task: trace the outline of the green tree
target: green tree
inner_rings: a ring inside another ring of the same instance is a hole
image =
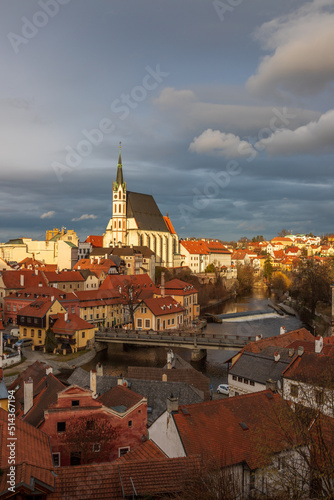
[[[270,281],[272,277],[273,271],[272,259],[270,255],[268,253],[266,260],[265,258],[263,273],[264,277],[269,281]]]
[[[213,273],[217,270],[216,269],[213,263],[212,263],[208,265],[205,270],[206,273]]]
[[[56,339],[55,338],[52,328],[49,327],[46,332],[45,341],[45,346],[46,352],[53,352],[57,345],[58,344]]]

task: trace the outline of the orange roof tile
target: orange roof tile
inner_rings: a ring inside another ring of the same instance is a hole
[[[102,248],[103,246],[103,236],[95,235],[90,235],[86,238],[85,242],[87,243],[91,243],[94,248]]]
[[[84,282],[85,280],[79,271],[65,271],[61,272],[45,271],[44,273],[49,283],[52,282]]]

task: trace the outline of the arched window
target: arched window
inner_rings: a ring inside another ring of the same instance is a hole
[[[119,229],[121,229],[121,220],[119,220]]]
[[[117,206],[118,205],[114,204],[114,213],[117,213]]]
[[[121,203],[120,205],[119,203],[119,213],[122,213]]]

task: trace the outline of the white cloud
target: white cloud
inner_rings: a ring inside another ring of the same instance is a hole
[[[40,218],[42,219],[46,219],[51,218],[55,215],[55,211],[50,211],[43,213]]]
[[[81,215],[79,218],[72,218],[72,221],[76,222],[77,221],[93,219],[96,219],[97,217],[96,215],[90,214],[92,215],[86,214]]]
[[[256,33],[256,37],[261,41],[265,48],[273,52],[272,54],[264,57],[259,66],[256,74],[250,77],[247,83],[248,90],[258,95],[273,94],[281,90],[286,90],[298,94],[313,94],[323,90],[334,81],[334,14],[331,9],[334,5],[334,0],[315,0],[306,4],[291,14],[274,19],[262,25]]]
[[[232,133],[239,136],[248,135],[258,136],[261,129],[270,127],[273,120],[278,128],[284,126],[294,129],[320,117],[321,113],[312,110],[296,108],[286,108],[285,110],[271,106],[254,106],[248,105],[222,104],[218,102],[203,102],[190,90],[176,90],[172,88],[167,88],[162,91],[160,95],[155,101],[155,105],[163,111],[165,122],[169,120],[173,122],[173,132],[177,128],[182,127],[187,134],[191,131],[198,134],[199,129],[216,128],[224,132]],[[288,123],[284,116],[285,112],[289,115]],[[278,117],[283,116],[283,121]]]
[[[321,116],[318,121],[313,121],[304,126],[299,127],[295,130],[282,129],[275,132],[268,138],[260,140],[255,144],[255,148],[259,150],[266,150],[267,153],[274,155],[314,154],[326,154],[334,151],[334,110],[330,110]]]
[[[241,140],[239,137],[231,133],[225,133],[218,130],[207,129],[199,136],[194,138],[189,147],[189,151],[198,153],[213,154],[217,153],[228,158],[245,157],[252,158],[257,155],[257,153],[249,142]]]

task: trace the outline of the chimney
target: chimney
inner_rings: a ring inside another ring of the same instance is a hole
[[[33,381],[30,376],[27,381],[24,381],[24,415],[26,415],[33,405]]]
[[[292,348],[290,348],[288,352],[288,354],[290,358],[294,356],[295,350]]]
[[[90,258],[90,262],[92,265],[94,261],[94,257],[91,256]]]
[[[165,272],[162,272],[161,275],[161,283],[160,288],[162,298],[163,297],[165,297]]]
[[[97,259],[98,266],[99,265],[101,260],[101,256],[98,256]]]
[[[20,275],[20,286],[24,287],[24,275]]]
[[[51,296],[51,302],[55,301],[54,300],[54,296]]]
[[[255,341],[258,341],[262,339],[262,334],[260,334],[255,337]]]
[[[280,329],[280,335],[287,333],[286,332],[285,326],[281,326]]]
[[[66,311],[65,314],[65,316],[64,317],[66,323],[68,320],[68,311]]]
[[[276,392],[276,382],[271,379],[268,379],[266,382],[266,390],[270,390],[269,389],[273,392]]]
[[[304,352],[304,348],[303,346],[299,346],[298,349],[298,356],[302,356]]]
[[[96,366],[97,377],[98,376],[103,376],[103,367],[101,363],[99,361]]]
[[[168,413],[177,412],[178,412],[178,398],[175,398],[172,393],[167,399],[167,408],[166,408]]]
[[[323,337],[321,336],[317,336],[315,340],[315,353],[321,353],[323,348]]]
[[[77,269],[80,270],[81,268],[80,264],[79,266],[78,264]]]
[[[51,366],[47,366],[46,369],[46,375],[47,375],[53,372],[53,368]]]
[[[280,359],[280,354],[279,352],[275,352],[274,354],[274,358],[275,362],[278,362]]]
[[[35,269],[35,275],[38,276],[38,269]]]
[[[96,388],[97,390],[96,383],[96,370],[90,370],[90,389],[93,393],[93,398],[96,394]]]
[[[162,380],[163,382],[167,382],[167,374],[163,373],[162,376]]]

